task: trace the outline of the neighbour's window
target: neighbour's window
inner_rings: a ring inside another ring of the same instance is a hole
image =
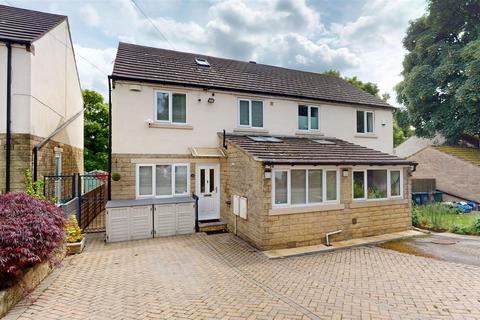
[[[156,121],[186,124],[186,94],[156,91],[156,113],[155,117]]]
[[[337,202],[339,198],[338,181],[338,170],[316,169],[296,169],[274,170],[273,175],[273,180],[272,197],[274,206],[290,205],[294,206],[310,204],[319,204],[327,202]]]
[[[301,130],[318,130],[319,128],[319,111],[318,107],[309,106],[303,105],[299,105],[298,108],[298,129]]]
[[[367,111],[357,110],[356,115],[357,133],[374,133],[374,112],[370,111]]]
[[[259,128],[263,128],[263,101],[253,100],[239,99],[239,125],[242,126]]]
[[[189,169],[188,164],[164,164],[158,165],[146,164],[138,165],[137,174],[137,197],[147,197],[151,196],[160,197],[165,197],[188,194],[189,184],[188,173]]]
[[[355,170],[353,173],[353,199],[359,200],[372,199],[378,199],[401,198],[403,185],[402,174],[402,170],[390,169],[371,169],[367,170]]]

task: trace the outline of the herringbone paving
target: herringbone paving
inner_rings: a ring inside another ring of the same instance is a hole
[[[480,319],[480,268],[403,254],[375,247],[364,247],[325,254],[270,260],[241,240],[230,234],[211,235],[198,234],[194,235],[153,239],[106,245],[99,239],[90,240],[86,252],[69,258],[29,296],[7,315],[7,319],[258,319]]]

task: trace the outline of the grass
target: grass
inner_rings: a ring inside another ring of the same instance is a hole
[[[440,203],[417,206],[413,207],[412,220],[413,225],[422,228],[440,232],[448,231],[453,233],[462,234],[480,235],[480,215],[470,214],[460,214],[453,208]]]

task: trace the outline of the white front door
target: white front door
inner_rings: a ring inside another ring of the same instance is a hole
[[[218,164],[208,165],[204,165],[198,164],[196,167],[196,193],[199,198],[198,203],[198,216],[200,221],[218,219],[220,218],[220,175],[219,177],[220,167]]]

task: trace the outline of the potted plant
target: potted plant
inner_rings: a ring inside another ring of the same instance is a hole
[[[66,235],[67,247],[67,254],[78,254],[82,252],[84,248],[85,242],[85,235],[81,233],[81,230],[79,226],[75,215],[71,215],[66,225],[67,237]]]

